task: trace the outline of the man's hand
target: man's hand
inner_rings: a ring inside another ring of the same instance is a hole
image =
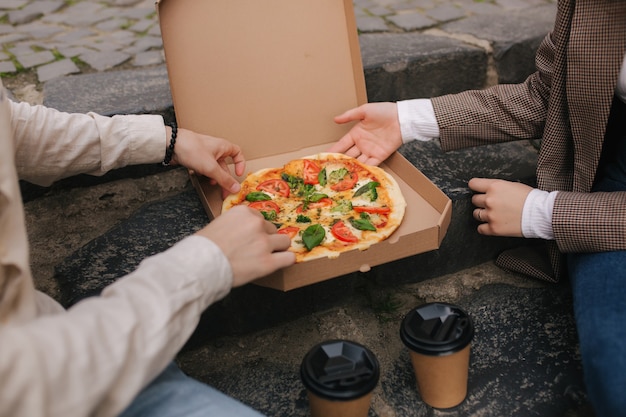
[[[227,165],[229,158],[234,163],[236,175],[241,176],[245,170],[245,159],[240,147],[224,139],[199,134],[189,130],[179,128],[175,147],[172,162],[184,166],[194,172],[207,177],[211,179],[211,183],[220,185],[226,194],[239,192],[240,185],[232,175]]]
[[[246,206],[235,206],[215,219],[202,229],[195,233],[210,239],[219,246],[229,261],[233,272],[233,287],[240,286],[295,263],[295,253],[287,251],[291,241],[288,235],[278,234],[275,225],[264,219],[261,213]]]
[[[469,187],[477,193],[472,198],[472,203],[477,207],[473,212],[473,217],[481,223],[477,229],[480,234],[498,236],[523,237],[521,228],[522,212],[526,198],[532,189],[531,187],[521,183],[496,179],[474,178],[469,181]]]
[[[402,140],[396,103],[369,103],[347,111],[333,120],[340,124],[358,121],[347,134],[329,148],[328,152],[344,153],[359,160],[360,162],[371,165],[378,165],[387,158],[402,145]]]

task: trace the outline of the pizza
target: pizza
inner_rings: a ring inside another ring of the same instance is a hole
[[[381,168],[364,164],[355,159],[339,153],[322,153],[289,161],[283,167],[262,169],[248,174],[242,182],[240,192],[230,195],[223,201],[222,213],[237,205],[246,205],[261,212],[265,218],[275,224],[279,232],[291,236],[290,250],[296,254],[296,262],[303,262],[324,257],[337,258],[342,252],[368,249],[371,245],[386,239],[398,228],[404,216],[406,203],[396,180]]]

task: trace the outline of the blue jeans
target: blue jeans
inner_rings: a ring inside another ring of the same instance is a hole
[[[568,255],[568,264],[573,295],[575,319],[578,333],[585,383],[589,399],[597,417],[626,416],[626,251],[590,253]]]
[[[597,417],[626,416],[626,251],[568,254],[567,259],[569,273],[573,294],[574,310],[579,340],[585,383],[589,399]],[[598,173],[598,179],[592,191],[603,191],[607,192],[626,191],[626,131],[623,127],[625,118],[624,103],[615,102],[607,130],[603,152]]]
[[[119,417],[208,417],[215,416],[220,417],[224,416],[235,417],[263,417],[263,415],[207,385],[193,379],[184,374],[175,363],[171,363],[159,376],[142,391],[138,395],[128,408]]]

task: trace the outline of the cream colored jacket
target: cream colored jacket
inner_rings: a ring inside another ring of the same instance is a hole
[[[106,288],[100,297],[87,298],[66,311],[50,298],[35,290],[29,266],[29,252],[18,178],[45,186],[58,179],[79,173],[102,174],[112,169],[132,164],[159,162],[163,157],[166,141],[164,125],[161,116],[123,116],[105,117],[94,114],[68,114],[44,107],[9,101],[0,82],[0,417],[77,416],[113,416],[122,411],[142,388],[164,369],[193,332],[203,310],[229,292],[232,282],[232,271],[226,258],[212,241],[198,236],[185,238],[164,253],[148,258],[132,273]]]

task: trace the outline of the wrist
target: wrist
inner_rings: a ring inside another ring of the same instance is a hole
[[[162,162],[162,166],[169,166],[172,162],[178,132],[177,123],[173,122],[166,127],[166,132],[169,132],[169,141],[166,145],[166,149],[165,156]]]
[[[522,212],[522,235],[527,238],[539,238],[549,240],[554,240],[554,233],[552,227],[552,213],[556,196],[558,191],[549,192],[537,189],[533,189],[528,195],[525,201]]]

